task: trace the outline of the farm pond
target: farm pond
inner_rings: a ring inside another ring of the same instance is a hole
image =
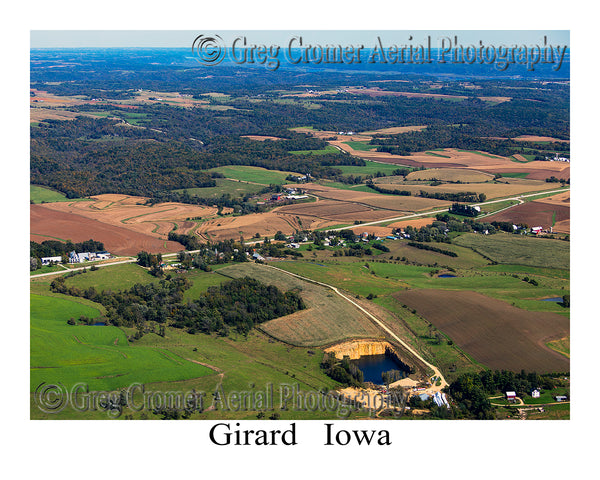
[[[401,378],[407,377],[410,372],[410,367],[397,360],[394,356],[388,353],[383,354],[373,355],[364,355],[355,360],[351,360],[351,363],[357,366],[363,373],[365,382],[371,382],[377,385],[383,385],[382,373],[392,370],[400,371]]]

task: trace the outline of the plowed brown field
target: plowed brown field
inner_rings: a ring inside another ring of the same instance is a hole
[[[80,215],[106,224],[120,227],[162,239],[166,239],[168,234],[173,228],[175,223],[185,223],[187,218],[204,218],[216,215],[217,208],[171,202],[145,206],[146,198],[116,194],[104,194],[91,197],[89,201],[59,202],[44,204],[47,208],[65,213]],[[180,233],[186,233],[183,229]]]
[[[165,253],[183,250],[183,246],[176,242],[166,241],[124,228],[108,224],[76,214],[67,213],[51,209],[44,205],[30,205],[30,239],[39,243],[45,240],[57,238],[79,242],[91,239],[104,243],[104,247],[111,253],[119,255],[134,255],[141,251],[147,251],[151,253]]]
[[[569,360],[561,355],[545,346],[548,341],[569,336],[569,320],[559,314],[526,311],[512,306],[506,303],[475,292],[438,290],[405,290],[395,295],[401,302],[417,310],[418,314],[429,321],[446,334],[462,349],[477,361],[492,369],[504,369],[518,372],[523,369],[540,373],[569,371]]]
[[[545,229],[552,227],[554,231],[565,233],[569,233],[570,229],[570,208],[568,204],[562,205],[547,203],[540,201],[535,201],[522,204],[508,209],[486,218],[486,222],[501,221],[511,222],[516,224],[521,223],[527,224],[531,227],[536,226],[541,226]]]

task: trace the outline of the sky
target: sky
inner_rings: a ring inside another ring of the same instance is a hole
[[[438,47],[441,37],[457,38],[458,42],[466,46],[470,44],[478,45],[480,40],[487,45],[543,45],[545,35],[549,45],[570,45],[570,32],[566,30],[356,30],[220,30],[204,30],[39,30],[30,30],[31,48],[141,48],[145,47],[164,48],[189,48],[195,37],[201,34],[208,35],[219,34],[227,44],[239,36],[246,36],[249,44],[286,45],[293,36],[302,35],[305,42],[313,42],[323,45],[329,43],[348,45],[363,44],[367,46],[374,45],[379,35],[385,44],[423,43],[430,35],[433,48]]]

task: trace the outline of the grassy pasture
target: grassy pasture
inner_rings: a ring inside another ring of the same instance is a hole
[[[110,326],[87,326],[79,325],[71,326],[66,323],[70,317],[78,318],[81,314],[93,318],[99,315],[99,310],[71,301],[68,297],[64,298],[36,295],[31,295],[31,370],[30,383],[32,391],[42,382],[53,383],[61,383],[70,389],[77,382],[84,382],[92,389],[114,389],[127,386],[134,382],[172,381],[198,377],[213,373],[210,369],[188,361],[163,349],[154,349],[128,344],[123,330]]]
[[[511,264],[564,269],[569,269],[569,243],[564,241],[511,235],[502,233],[487,236],[468,233],[455,238],[454,243],[458,245],[471,248],[476,251],[501,264]]]
[[[353,150],[360,151],[369,151],[377,149],[377,145],[372,145],[371,143],[370,145],[368,141],[347,141],[343,143],[350,146]]]
[[[99,292],[106,290],[118,291],[130,288],[135,284],[146,284],[158,281],[158,279],[148,273],[148,271],[134,263],[126,263],[113,266],[100,268],[95,271],[88,270],[84,273],[76,275],[66,280],[66,285],[78,287],[83,290],[93,286]]]
[[[228,178],[245,182],[251,182],[264,185],[275,184],[280,184],[287,183],[286,178],[289,174],[296,175],[300,175],[293,172],[287,172],[275,170],[268,170],[260,167],[246,166],[224,166],[208,170],[208,172],[219,172]]]
[[[72,199],[68,199],[63,193],[53,190],[49,188],[35,185],[30,185],[30,201],[36,204],[44,202],[55,202],[72,201]]]
[[[365,166],[344,165],[340,165],[335,167],[341,170],[343,174],[362,175],[373,175],[379,172],[385,173],[387,175],[391,175],[393,171],[403,167],[397,166],[399,165],[388,164],[365,160]]]
[[[307,150],[293,151],[289,151],[288,153],[296,155],[322,155],[326,154],[339,153],[339,150],[333,146],[329,145],[328,144],[325,148],[317,150]]]
[[[174,190],[180,192],[186,191],[191,195],[206,198],[216,198],[228,193],[234,197],[238,197],[247,194],[255,194],[264,188],[264,186],[221,178],[215,179],[217,185],[215,187],[193,188]]]

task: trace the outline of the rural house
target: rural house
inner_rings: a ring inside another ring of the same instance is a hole
[[[539,398],[541,393],[540,392],[538,389],[534,389],[531,393],[532,398]]]

